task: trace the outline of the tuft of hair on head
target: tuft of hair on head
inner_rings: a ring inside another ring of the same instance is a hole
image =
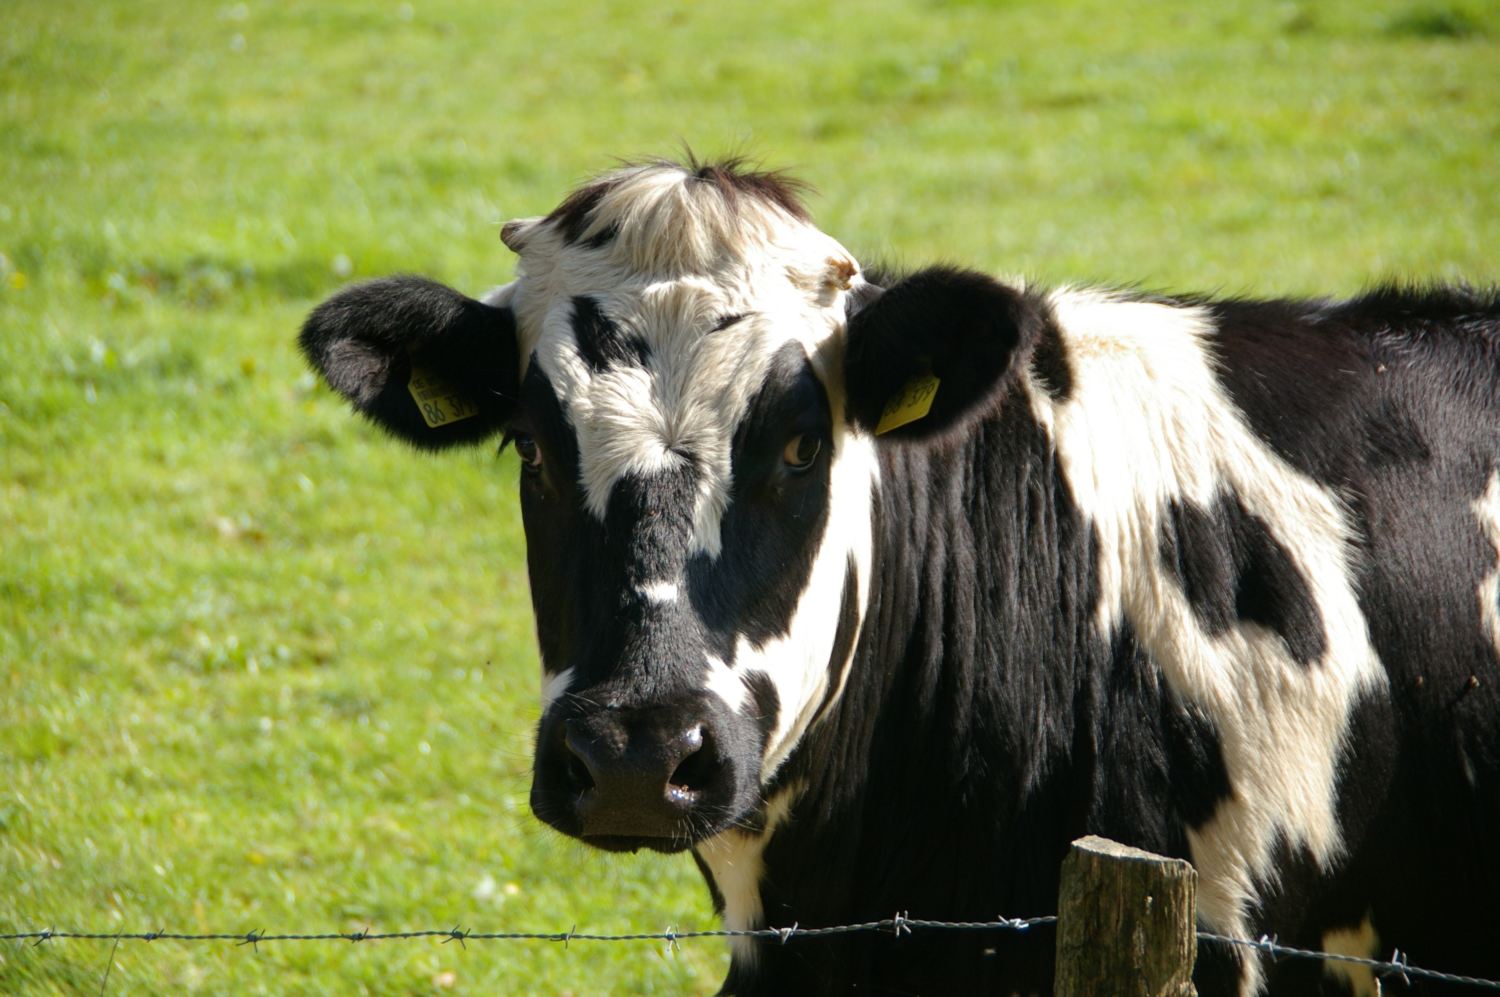
[[[741,196],[774,205],[791,217],[801,222],[810,222],[810,217],[802,198],[812,192],[809,185],[783,171],[766,169],[745,155],[731,155],[715,161],[701,161],[687,148],[683,167],[696,182],[712,184],[732,207]]]
[[[790,224],[808,224],[811,219],[801,199],[808,186],[781,172],[761,169],[741,155],[701,162],[689,152],[684,163],[663,159],[627,163],[580,186],[543,220],[566,245],[617,253],[637,271],[673,274],[710,271],[725,261],[737,259],[773,238],[775,231]]]

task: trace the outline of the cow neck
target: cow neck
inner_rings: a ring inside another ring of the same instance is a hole
[[[791,822],[767,848],[767,919],[790,915],[803,921],[873,916],[893,902],[913,912],[924,897],[950,915],[960,910],[1046,913],[1053,902],[1051,873],[1039,879],[1029,868],[1006,869],[1007,856],[1048,854],[1084,805],[1059,791],[1073,751],[1076,703],[1106,651],[1093,629],[1095,541],[1073,504],[1049,439],[1023,404],[1013,403],[954,443],[884,448],[875,513],[875,547],[869,605],[845,695],[785,769],[784,781],[805,784]],[[926,853],[927,872],[863,868],[863,856],[890,856],[915,846]],[[978,854],[994,856],[994,865],[977,876],[937,874],[932,865]],[[796,867],[816,868],[820,897],[795,897]],[[934,881],[949,892],[932,897]]]

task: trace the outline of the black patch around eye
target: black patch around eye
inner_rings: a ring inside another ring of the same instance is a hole
[[[1320,659],[1326,650],[1323,622],[1305,575],[1263,520],[1247,511],[1237,497],[1225,495],[1209,511],[1191,502],[1171,503],[1163,524],[1159,547],[1164,564],[1181,586],[1196,616],[1211,636],[1223,635],[1236,620],[1258,623],[1280,634],[1294,660],[1306,667]]]
[[[579,354],[596,373],[614,365],[647,366],[650,358],[650,348],[638,337],[625,335],[615,322],[603,313],[596,299],[586,296],[578,296],[573,299],[572,327]]]
[[[822,448],[831,433],[831,416],[826,394],[802,347],[794,342],[780,348],[770,364],[762,387],[753,400],[735,436],[733,454],[733,470],[737,496],[742,484],[750,487],[774,474],[785,475],[788,443],[798,436]]]
[[[550,382],[533,356],[520,386],[521,410],[518,425],[509,430],[510,437],[523,434],[530,435],[544,456],[545,473],[541,476],[554,488],[570,492],[578,480],[579,470],[576,438],[571,424]]]
[[[825,392],[800,344],[788,343],[778,351],[734,438],[731,460],[733,491],[721,522],[722,551],[716,560],[701,554],[688,561],[689,594],[720,657],[729,663],[738,636],[758,645],[788,632],[791,616],[807,587],[813,562],[820,551],[828,516],[830,460],[816,460],[804,474],[789,475],[782,456],[791,435],[804,434],[826,440],[830,432],[830,410]]]

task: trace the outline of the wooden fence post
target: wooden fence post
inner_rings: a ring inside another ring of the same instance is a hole
[[[1164,857],[1092,835],[1075,841],[1062,866],[1059,897],[1055,997],[1092,997],[1109,994],[1124,997],[1190,997],[1196,993],[1191,981],[1196,955],[1196,872],[1188,862]]]

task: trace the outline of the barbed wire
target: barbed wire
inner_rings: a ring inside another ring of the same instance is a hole
[[[674,930],[613,934],[578,932],[575,927],[567,932],[482,932],[461,928],[391,932],[346,932],[269,934],[260,929],[243,933],[107,932],[78,932],[46,930],[0,934],[0,940],[32,941],[37,945],[53,940],[125,940],[232,941],[239,945],[254,945],[265,942],[338,940],[352,942],[440,938],[447,942],[506,940],[567,942],[576,941],[622,942],[645,941],[676,941],[703,938],[754,938],[785,943],[794,938],[859,933],[891,933],[900,938],[916,930],[963,931],[1025,930],[1036,925],[1057,923],[1057,916],[955,922],[915,919],[898,912],[894,917],[875,921],[824,927],[801,927],[799,923],[786,928]]]
[[[579,932],[575,926],[566,932],[485,932],[462,928],[383,932],[267,933],[263,928],[245,932],[93,932],[44,930],[0,933],[0,941],[31,941],[34,947],[56,940],[156,941],[165,940],[196,942],[223,941],[256,948],[261,943],[304,941],[340,941],[352,943],[438,938],[445,944],[457,941],[464,948],[469,941],[541,941],[568,944],[574,941],[611,942],[665,941],[674,948],[679,941],[710,938],[748,938],[787,943],[796,938],[816,938],[848,934],[888,933],[898,938],[918,932],[964,932],[1025,931],[1033,927],[1055,925],[1059,919],[1054,915],[1020,918],[999,917],[989,921],[946,921],[912,918],[902,911],[887,919],[826,927],[803,927],[798,924],[780,928],[667,930],[656,932],[609,933]],[[1274,936],[1264,935],[1257,939],[1241,938],[1197,930],[1198,940],[1252,949],[1276,959],[1307,959],[1356,965],[1370,969],[1382,979],[1398,980],[1408,985],[1416,978],[1500,991],[1500,981],[1441,972],[1412,965],[1398,948],[1387,961],[1280,945]]]
[[[1390,961],[1292,947],[1280,945],[1273,936],[1262,936],[1256,940],[1226,936],[1199,930],[1197,934],[1198,939],[1255,949],[1271,956],[1275,959],[1289,958],[1310,959],[1327,962],[1338,962],[1368,967],[1383,979],[1396,979],[1409,986],[1413,977],[1500,991],[1500,981],[1472,977],[1431,970],[1411,965],[1402,950],[1394,949]]]

